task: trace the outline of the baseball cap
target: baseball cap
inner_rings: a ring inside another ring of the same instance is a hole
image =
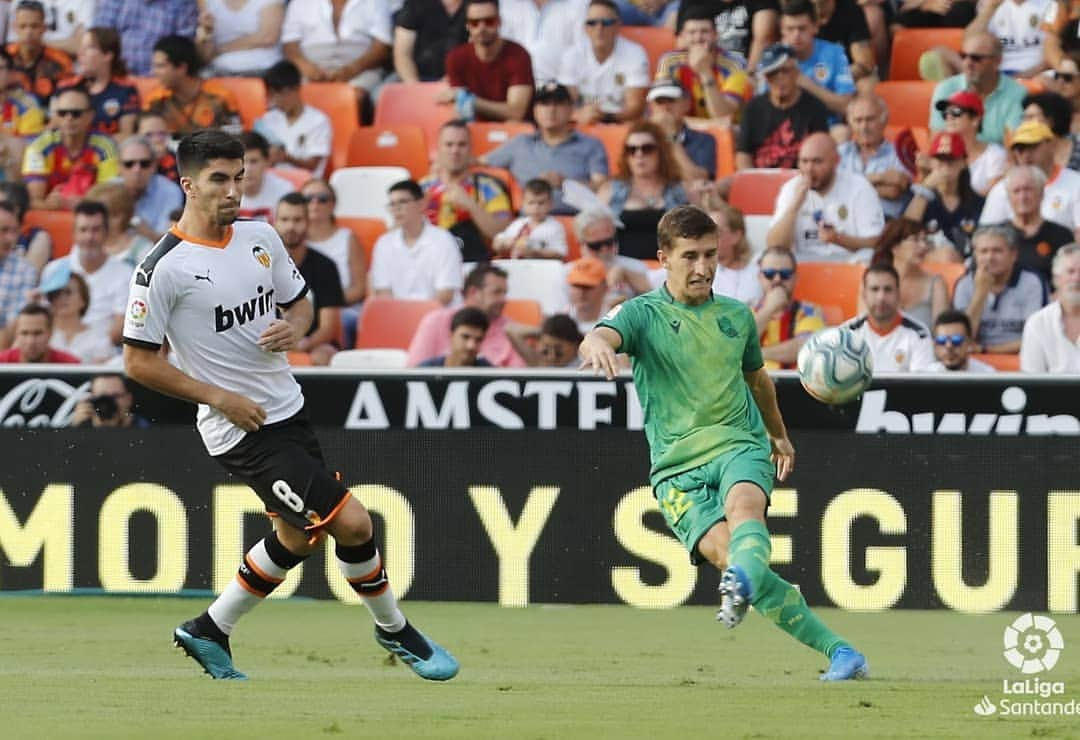
[[[547,81],[537,85],[534,95],[534,102],[570,102],[572,99],[568,88],[565,86],[555,81]]]
[[[684,96],[684,89],[673,79],[659,79],[654,81],[647,95],[647,100],[651,102],[659,98],[664,98],[677,99]]]
[[[41,280],[37,289],[43,294],[47,295],[52,292],[60,290],[67,286],[72,274],[70,263],[68,259],[60,259],[54,263],[46,266]]]
[[[571,263],[567,275],[567,283],[571,285],[579,285],[589,287],[593,287],[603,284],[606,279],[606,268],[601,260],[591,257],[583,257]]]
[[[968,110],[975,111],[980,118],[984,115],[984,106],[982,98],[976,93],[968,90],[961,90],[944,99],[937,101],[935,106],[938,111],[943,113],[949,106],[956,106]]]
[[[1029,120],[1024,122],[1013,131],[1010,141],[1010,147],[1017,145],[1034,145],[1054,138],[1052,130],[1044,123],[1032,120]]]
[[[964,144],[963,137],[959,133],[942,131],[937,133],[931,141],[929,155],[932,157],[938,157],[952,159],[962,159],[966,158],[966,148]]]
[[[795,52],[790,46],[783,44],[773,44],[766,49],[762,55],[759,65],[759,69],[761,73],[766,75],[781,68],[788,60],[795,57]]]

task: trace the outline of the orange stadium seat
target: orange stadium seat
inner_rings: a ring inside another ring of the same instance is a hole
[[[365,263],[369,269],[375,244],[379,237],[388,230],[385,221],[377,218],[351,217],[336,217],[336,223],[341,226],[350,229],[360,244],[365,254]]]
[[[304,103],[321,110],[330,118],[333,132],[332,150],[328,170],[344,167],[352,134],[359,126],[359,115],[357,97],[353,87],[346,82],[305,82],[300,89],[301,98]]]
[[[822,306],[829,305],[839,308],[843,313],[843,319],[851,318],[857,315],[862,275],[866,267],[860,264],[803,262],[798,266],[794,297]]]
[[[406,300],[390,298],[373,297],[366,300],[360,315],[355,348],[359,349],[376,348],[390,348],[407,349],[419,323],[426,314],[443,306],[438,301]]]
[[[625,124],[596,124],[579,126],[578,130],[585,134],[599,139],[603,145],[607,155],[609,172],[612,176],[617,172],[629,126]]]
[[[543,321],[543,316],[540,304],[537,301],[528,299],[507,299],[503,315],[511,321],[531,326],[540,326]]]
[[[973,353],[970,357],[981,361],[992,366],[999,372],[1020,372],[1019,354],[1007,354]]]
[[[554,216],[565,228],[568,251],[566,261],[573,261],[581,257],[581,249],[579,241],[573,226],[574,216],[566,215],[558,215]]]
[[[950,299],[952,298],[956,284],[959,279],[966,271],[966,266],[962,263],[940,262],[927,262],[923,261],[922,267],[926,272],[942,276],[945,281]]]
[[[519,122],[470,122],[469,126],[472,142],[473,155],[479,157],[492,150],[497,148],[518,135],[532,133],[536,130],[531,123]]]
[[[785,182],[798,174],[798,170],[776,169],[746,169],[734,173],[729,198],[730,204],[738,209],[745,215],[772,215],[774,208],[775,200],[780,189]]]
[[[265,86],[261,78],[254,77],[218,77],[211,80],[231,91],[236,99],[244,130],[250,130],[253,126],[255,121],[267,112],[267,102]]]
[[[960,52],[964,32],[964,28],[898,28],[893,37],[888,78],[895,81],[906,80],[921,80],[918,67],[919,59],[924,52],[939,46],[943,46]]]
[[[927,81],[918,80],[916,81],[883,81],[876,86],[875,91],[886,103],[889,109],[889,121],[891,125],[899,127],[928,127],[931,101],[936,83]]]
[[[676,44],[675,34],[669,29],[659,27],[637,26],[623,26],[620,31],[621,36],[642,46],[648,55],[650,70],[650,76],[654,76],[658,67],[658,61],[663,54],[674,49]]]
[[[52,239],[53,243],[52,259],[63,257],[69,253],[73,244],[73,236],[74,216],[72,211],[46,210],[37,210],[31,209],[26,212],[24,219],[24,226],[36,226],[46,231]]]
[[[388,83],[382,87],[375,109],[374,122],[375,126],[385,126],[399,124],[414,124],[422,126],[429,147],[433,147],[437,139],[438,130],[442,123],[456,118],[455,106],[437,103],[435,99],[437,94],[448,88],[444,82],[420,82],[418,83]]]
[[[418,180],[428,173],[430,162],[424,132],[420,126],[409,124],[392,124],[357,128],[352,134],[349,144],[346,165],[350,167],[357,166],[401,166],[406,168],[414,179]]]
[[[311,355],[305,352],[299,351],[291,351],[287,353],[287,359],[290,365],[295,367],[300,366],[312,366],[313,363]]]
[[[844,311],[839,306],[828,304],[818,306],[822,309],[824,321],[829,326],[836,326],[841,324],[847,319],[852,317],[844,315]]]

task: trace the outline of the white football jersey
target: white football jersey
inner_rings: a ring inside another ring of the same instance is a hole
[[[303,407],[302,391],[293,377],[285,353],[264,351],[256,342],[277,315],[277,307],[290,305],[306,295],[307,286],[272,226],[259,222],[237,221],[221,243],[209,243],[181,233],[173,227],[145,257],[133,275],[125,316],[123,343],[156,350],[167,337],[182,369],[193,378],[240,394],[259,404],[267,413],[266,424],[287,420]],[[246,433],[214,409],[200,403],[196,425],[211,456],[224,453],[240,441]]]

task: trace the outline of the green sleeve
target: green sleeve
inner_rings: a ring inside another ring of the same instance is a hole
[[[743,330],[747,338],[744,350],[742,365],[743,372],[757,372],[764,364],[760,341],[753,315],[747,307],[743,306],[740,315]]]
[[[630,355],[635,354],[635,339],[638,332],[640,315],[636,305],[637,301],[632,299],[611,308],[601,319],[596,326],[609,328],[617,332],[620,336],[622,341],[618,352]]]

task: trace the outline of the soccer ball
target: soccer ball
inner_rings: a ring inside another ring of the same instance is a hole
[[[797,365],[802,385],[811,396],[826,404],[837,405],[848,403],[860,396],[870,385],[873,372],[873,360],[868,346],[863,338],[845,327],[831,327],[815,333],[801,348],[797,358]]]

